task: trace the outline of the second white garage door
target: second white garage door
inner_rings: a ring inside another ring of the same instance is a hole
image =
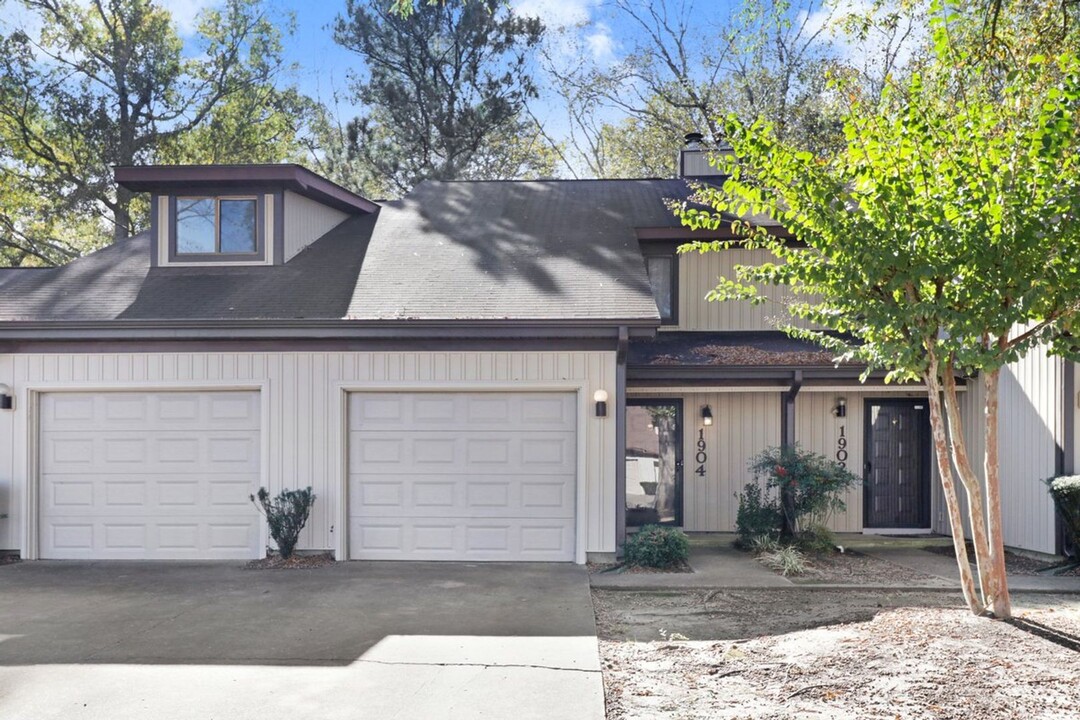
[[[349,518],[350,556],[354,559],[517,561],[573,561],[575,548],[576,400],[572,393],[353,393],[349,400]]]
[[[258,555],[260,517],[248,499],[259,483],[259,395],[255,392],[67,392],[46,394],[41,397],[40,446],[40,557],[62,559],[211,559],[252,558]]]

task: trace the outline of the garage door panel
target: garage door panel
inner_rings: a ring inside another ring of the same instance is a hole
[[[41,471],[47,474],[116,472],[133,473],[168,473],[187,468],[201,472],[257,472],[259,461],[258,431],[206,431],[181,434],[145,432],[142,437],[131,437],[132,431],[117,432],[91,431],[57,433],[45,429],[41,433]]]
[[[576,396],[571,393],[359,393],[349,397],[349,445],[350,553],[353,558],[378,559],[572,561],[574,557],[576,450]]]
[[[464,424],[474,431],[513,432],[512,428],[528,428],[535,431],[562,430],[573,427],[576,415],[576,397],[569,393],[408,393],[404,394],[378,393],[357,393],[352,396],[349,407],[349,427],[365,431],[409,429],[454,434]]]
[[[157,393],[60,393],[43,395],[40,435],[40,556],[47,558],[74,559],[217,559],[249,558],[258,555],[260,518],[248,499],[259,483],[258,392],[161,392]]]
[[[111,430],[161,431],[176,430],[258,430],[260,423],[259,401],[257,392],[192,392],[133,393],[113,392],[87,393],[48,393],[41,398],[42,425],[55,432],[84,431],[89,427],[102,427],[107,425]]]
[[[350,521],[350,534],[353,557],[375,560],[421,559],[427,560],[520,561],[555,562],[572,560],[574,551],[574,523],[571,518],[564,521],[492,518],[453,522],[415,518],[393,520],[365,521],[355,518]]]
[[[576,472],[576,435],[572,432],[532,432],[525,429],[493,436],[488,432],[459,431],[455,437],[424,431],[354,431],[349,434],[349,468],[375,474],[430,474],[437,473],[456,474],[467,473],[475,475],[505,474],[510,467],[516,472],[525,467],[527,473],[539,474],[546,473],[562,475]]]
[[[241,521],[235,518],[208,519],[203,517],[186,523],[171,517],[156,518],[113,516],[86,518],[69,518],[61,516],[52,519],[41,535],[41,557],[67,559],[230,559],[252,557],[251,539],[259,534],[257,521]]]
[[[573,518],[575,505],[574,483],[564,478],[547,475],[518,475],[501,477],[449,476],[416,475],[395,479],[375,473],[350,475],[351,515],[368,518],[399,517],[403,516],[464,518],[501,516]]]

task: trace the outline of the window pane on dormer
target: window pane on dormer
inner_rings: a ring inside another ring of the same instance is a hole
[[[177,248],[176,252],[180,254],[214,253],[216,249],[215,236],[215,201],[210,198],[179,198],[177,202],[176,229]]]
[[[256,200],[220,200],[220,240],[222,253],[256,253]]]
[[[673,257],[667,256],[651,256],[646,258],[646,269],[655,300],[662,320],[671,320],[673,316]]]

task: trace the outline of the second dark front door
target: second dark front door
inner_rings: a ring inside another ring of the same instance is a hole
[[[626,526],[635,527],[656,523],[675,525],[682,525],[682,400],[634,399],[627,401],[626,436]]]
[[[870,400],[865,405],[865,450],[864,527],[879,529],[925,529],[930,527],[930,434],[928,408],[925,400],[904,399]]]

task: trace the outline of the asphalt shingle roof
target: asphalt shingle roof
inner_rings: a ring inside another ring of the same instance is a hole
[[[32,321],[336,319],[387,320],[659,320],[634,228],[680,226],[664,201],[688,199],[691,190],[681,180],[600,180],[596,181],[424,182],[403,200],[385,204],[377,214],[348,219],[283,266],[150,268],[150,238],[146,232],[54,269],[2,274],[0,278],[0,321]]]

